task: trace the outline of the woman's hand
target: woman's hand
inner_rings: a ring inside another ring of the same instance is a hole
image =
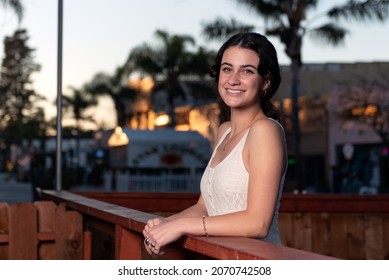
[[[154,226],[160,224],[164,222],[165,221],[159,218],[155,218],[148,221],[143,231],[145,248],[147,252],[151,255],[151,254],[156,253],[155,243],[152,241],[151,240],[149,236],[150,229]],[[161,253],[163,253],[162,251]],[[160,251],[160,248],[159,249]]]
[[[143,231],[143,234],[145,238],[145,247],[148,253],[153,254],[161,255],[164,253],[162,249],[164,246],[175,241],[180,238],[184,234],[180,231],[180,227],[182,219],[173,220],[171,221],[166,219],[164,220],[158,218],[154,219],[148,221]]]

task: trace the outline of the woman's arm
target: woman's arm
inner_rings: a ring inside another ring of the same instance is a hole
[[[178,213],[168,217],[167,220],[171,221],[172,220],[187,217],[202,217],[203,215],[207,215],[207,210],[203,199],[201,195],[197,203],[190,207]]]

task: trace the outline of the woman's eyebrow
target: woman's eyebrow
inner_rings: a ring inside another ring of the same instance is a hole
[[[241,65],[240,68],[248,68],[248,67],[256,69],[258,68],[253,65],[249,64],[243,64],[245,65]],[[223,62],[221,65],[221,66],[225,65],[232,66],[230,67],[234,66],[232,64],[227,62]]]
[[[258,68],[256,67],[255,66],[250,64],[245,64],[247,65],[241,65],[241,68],[246,68],[248,67],[256,69]]]

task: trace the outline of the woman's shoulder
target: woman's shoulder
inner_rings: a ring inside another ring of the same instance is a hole
[[[277,121],[273,119],[269,118],[264,118],[258,120],[253,123],[250,129],[250,134],[259,134],[264,135],[262,134],[269,135],[276,135],[284,137],[284,130],[281,124]]]

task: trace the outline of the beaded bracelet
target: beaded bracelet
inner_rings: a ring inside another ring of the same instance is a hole
[[[207,231],[205,220],[205,215],[203,215],[202,218],[203,227],[204,231],[206,237],[209,237],[209,235]]]

